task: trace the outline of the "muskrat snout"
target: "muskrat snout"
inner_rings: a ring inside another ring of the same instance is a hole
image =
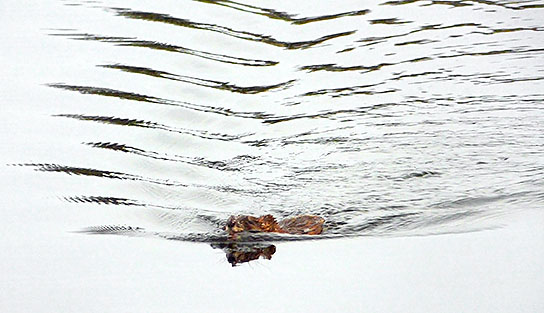
[[[227,221],[225,227],[225,231],[227,231],[229,233],[236,233],[242,231],[243,231],[243,228],[242,230],[239,224],[238,226],[236,219],[238,217],[234,216],[231,216]]]

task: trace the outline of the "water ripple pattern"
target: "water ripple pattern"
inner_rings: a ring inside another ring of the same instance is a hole
[[[303,8],[288,1],[271,2],[214,0],[139,2],[101,1],[63,1],[77,22],[60,20],[43,32],[59,42],[70,42],[77,67],[66,68],[64,77],[43,84],[64,103],[50,110],[51,119],[81,132],[80,144],[74,143],[88,158],[65,160],[23,160],[17,165],[63,179],[80,190],[58,191],[60,201],[80,205],[106,205],[114,208],[127,207],[156,217],[145,221],[126,218],[126,225],[94,225],[82,232],[148,236],[177,240],[215,242],[227,240],[222,225],[231,214],[272,215],[281,218],[302,214],[319,215],[326,220],[323,236],[249,235],[247,241],[280,241],[374,235],[425,234],[472,231],[487,228],[487,218],[544,203],[544,3],[540,1],[431,1],[319,1]]]

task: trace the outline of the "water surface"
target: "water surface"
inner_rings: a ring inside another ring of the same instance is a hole
[[[84,236],[79,232],[137,237],[129,245],[199,251],[195,258],[209,260],[202,247],[215,254],[216,260],[232,261],[233,253],[268,258],[254,264],[283,264],[281,254],[304,243],[322,251],[328,245],[350,246],[344,238],[410,238],[415,235],[435,240],[437,234],[484,232],[514,223],[514,217],[542,207],[544,179],[544,82],[544,3],[538,1],[346,1],[306,5],[290,2],[176,1],[48,1],[27,9],[11,1],[1,7],[4,26],[14,32],[2,34],[7,84],[3,85],[4,133],[2,156],[6,202],[14,209],[3,212],[6,233],[19,233],[21,224],[33,227],[8,245],[27,244],[35,234],[53,233],[76,246],[84,242],[127,243],[121,236]],[[302,214],[321,215],[326,221],[324,234],[315,237],[251,234],[241,243],[229,243],[223,228],[226,219],[232,214],[273,215],[279,219]],[[311,255],[286,253],[310,264]],[[204,242],[197,248],[180,242]],[[20,24],[23,17],[34,22]],[[330,267],[342,267],[331,260]]]

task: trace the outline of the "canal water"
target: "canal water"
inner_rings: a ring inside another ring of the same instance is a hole
[[[337,1],[333,2],[196,0],[192,1],[42,1],[31,6],[9,0],[0,4],[2,50],[1,133],[2,211],[0,307],[5,312],[104,312],[247,312],[339,311],[352,312],[536,312],[544,309],[543,292],[544,218],[544,1]],[[223,230],[227,218],[238,214],[258,216],[271,214],[278,219],[314,214],[325,219],[323,234],[314,236],[250,233],[233,242]]]

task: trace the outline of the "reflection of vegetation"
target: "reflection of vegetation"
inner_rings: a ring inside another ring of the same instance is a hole
[[[78,203],[92,203],[110,205],[138,206],[143,206],[143,205],[134,200],[123,198],[114,197],[98,196],[72,196],[68,197],[64,197],[63,199],[69,202]]]
[[[380,70],[381,68],[400,64],[405,63],[412,63],[430,60],[433,58],[427,57],[421,57],[413,59],[406,60],[395,63],[381,63],[376,65],[368,66],[359,65],[353,66],[341,66],[334,64],[328,64],[308,65],[300,67],[300,70],[305,70],[309,72],[323,71],[334,72],[360,71],[363,73],[367,73]]]
[[[471,23],[462,23],[458,24],[442,26],[441,24],[429,25],[424,25],[417,29],[409,31],[404,33],[385,36],[379,37],[367,37],[356,41],[366,43],[363,45],[371,45],[379,43],[384,42],[389,39],[396,38],[405,37],[415,33],[426,31],[442,30],[446,29],[461,28],[466,27],[487,28],[481,24]]]
[[[63,173],[69,175],[79,176],[94,177],[113,179],[123,180],[140,181],[162,185],[169,186],[187,187],[187,185],[181,183],[173,182],[170,180],[166,180],[154,179],[126,173],[89,168],[68,166],[50,163],[22,163],[20,164],[12,164],[16,166],[32,167],[37,171]]]
[[[56,164],[42,163],[25,163],[16,165],[21,166],[34,167],[35,171],[51,172],[55,172],[64,173],[69,175],[84,176],[90,176],[107,178],[114,179],[130,179],[134,180],[134,176],[118,172],[108,171],[89,168],[66,166]]]
[[[373,24],[403,24],[410,23],[412,22],[406,21],[402,21],[396,18],[388,18],[386,19],[380,19],[370,20],[370,23]]]
[[[227,116],[235,116],[243,118],[265,119],[270,117],[271,115],[261,112],[234,112],[229,109],[213,106],[200,105],[165,99],[144,95],[116,90],[107,88],[59,84],[46,84],[50,87],[79,92],[83,94],[97,95],[101,96],[114,97],[126,100],[132,100],[180,107],[201,112],[212,113]],[[67,114],[57,116],[74,117],[77,115],[70,116]],[[153,123],[156,127],[159,124]],[[107,119],[112,119],[108,117]]]
[[[421,40],[416,40],[403,42],[399,43],[395,43],[395,46],[401,46],[408,45],[417,44],[421,45],[431,43],[436,42],[438,41],[434,40],[423,39]]]
[[[462,7],[467,6],[471,6],[474,4],[464,2],[462,1],[450,1],[438,0],[434,0],[429,4],[427,4],[423,6],[436,5],[449,5],[455,7]]]
[[[85,142],[84,144],[96,148],[105,149],[127,153],[132,153],[137,155],[154,159],[187,163],[192,165],[199,166],[225,171],[240,171],[242,167],[257,158],[246,155],[238,156],[226,161],[207,160],[207,159],[199,157],[190,157],[179,155],[172,155],[162,154],[158,152],[146,150],[123,144],[108,142]]]
[[[141,120],[122,118],[113,117],[107,116],[94,116],[75,114],[59,114],[53,116],[71,118],[80,120],[85,121],[92,121],[114,125],[129,126],[148,128],[161,128],[156,126],[160,125],[158,124]]]
[[[365,15],[371,11],[366,9],[340,13],[313,17],[299,18],[294,18],[295,15],[277,11],[272,9],[263,8],[227,0],[195,0],[195,1],[219,5],[244,12],[256,14],[270,18],[284,21],[299,25],[315,22],[334,19],[349,16],[358,16]]]
[[[381,4],[384,5],[401,5],[408,4],[420,1],[418,0],[402,0],[398,1],[389,1]]]
[[[311,65],[301,66],[299,70],[305,70],[311,72],[320,71],[339,72],[354,71],[358,71],[369,72],[378,70],[385,66],[395,65],[392,63],[382,63],[377,65],[371,66],[364,66],[360,65],[354,66],[341,66],[334,64],[325,64]]]
[[[264,43],[288,49],[305,49],[334,38],[350,35],[356,32],[354,31],[343,32],[323,36],[314,40],[295,42],[290,42],[280,41],[270,36],[252,33],[245,31],[239,31],[223,26],[212,24],[193,22],[189,20],[173,17],[167,14],[162,14],[150,12],[137,11],[133,11],[129,9],[123,9],[115,8],[114,11],[120,16],[132,19],[136,19],[164,23],[177,26],[209,31],[216,32],[229,36],[241,39]]]
[[[296,80],[291,80],[281,83],[265,86],[257,86],[241,87],[225,82],[203,79],[195,77],[172,74],[168,72],[160,71],[149,68],[116,64],[114,65],[99,65],[102,67],[116,69],[127,72],[145,75],[188,83],[200,86],[214,88],[214,89],[225,90],[232,92],[246,94],[255,94],[287,86]]]
[[[135,93],[127,92],[106,88],[85,86],[81,86],[61,84],[55,84],[47,84],[47,86],[55,88],[63,89],[72,91],[76,91],[83,94],[88,94],[119,98],[119,99],[139,101],[146,102],[158,103],[162,103],[161,99],[150,96],[143,95]]]
[[[266,243],[247,243],[229,242],[224,243],[215,243],[211,245],[214,248],[221,249],[226,252],[226,257],[229,263],[233,266],[235,266],[241,263],[246,263],[251,261],[256,260],[262,257],[269,260],[273,257],[272,256],[276,251],[276,246]]]
[[[87,40],[112,43],[119,46],[138,47],[171,52],[186,54],[210,60],[226,63],[247,66],[272,66],[279,63],[275,61],[259,60],[242,58],[196,50],[174,45],[152,41],[142,40],[137,40],[136,38],[126,37],[120,37],[102,36],[84,33],[61,33],[59,34],[50,34],[54,36],[65,36],[75,40]]]
[[[429,4],[429,1],[425,0],[422,6],[439,5],[449,5],[454,7],[458,7],[471,6],[477,3],[490,6],[497,6],[508,9],[515,10],[519,10],[537,8],[543,8],[544,4],[539,4],[517,5],[519,2],[523,3],[524,1],[507,1],[499,2],[501,1],[478,0],[458,1],[432,0]],[[421,0],[393,0],[382,3],[382,5],[402,5],[414,3],[423,1]]]
[[[148,128],[156,129],[193,136],[205,139],[228,141],[238,140],[248,135],[247,134],[233,135],[218,133],[211,133],[204,131],[199,131],[180,128],[176,128],[166,125],[148,121],[124,118],[120,118],[108,116],[95,116],[76,114],[58,114],[52,116],[59,117],[63,117],[75,119],[83,121],[91,121],[108,124],[119,126],[126,126]],[[95,147],[112,149],[127,152],[129,152],[128,146],[119,146],[104,144],[99,145],[95,145]],[[138,153],[144,152],[143,150],[139,150]],[[134,148],[130,152],[135,152]]]
[[[308,92],[301,95],[302,96],[307,96],[328,95],[334,97],[350,96],[359,94],[370,95],[388,93],[397,91],[396,89],[382,90],[380,91],[367,89],[373,87],[384,84],[382,82],[377,84],[367,85],[347,87],[327,89],[323,89],[315,91]]]

